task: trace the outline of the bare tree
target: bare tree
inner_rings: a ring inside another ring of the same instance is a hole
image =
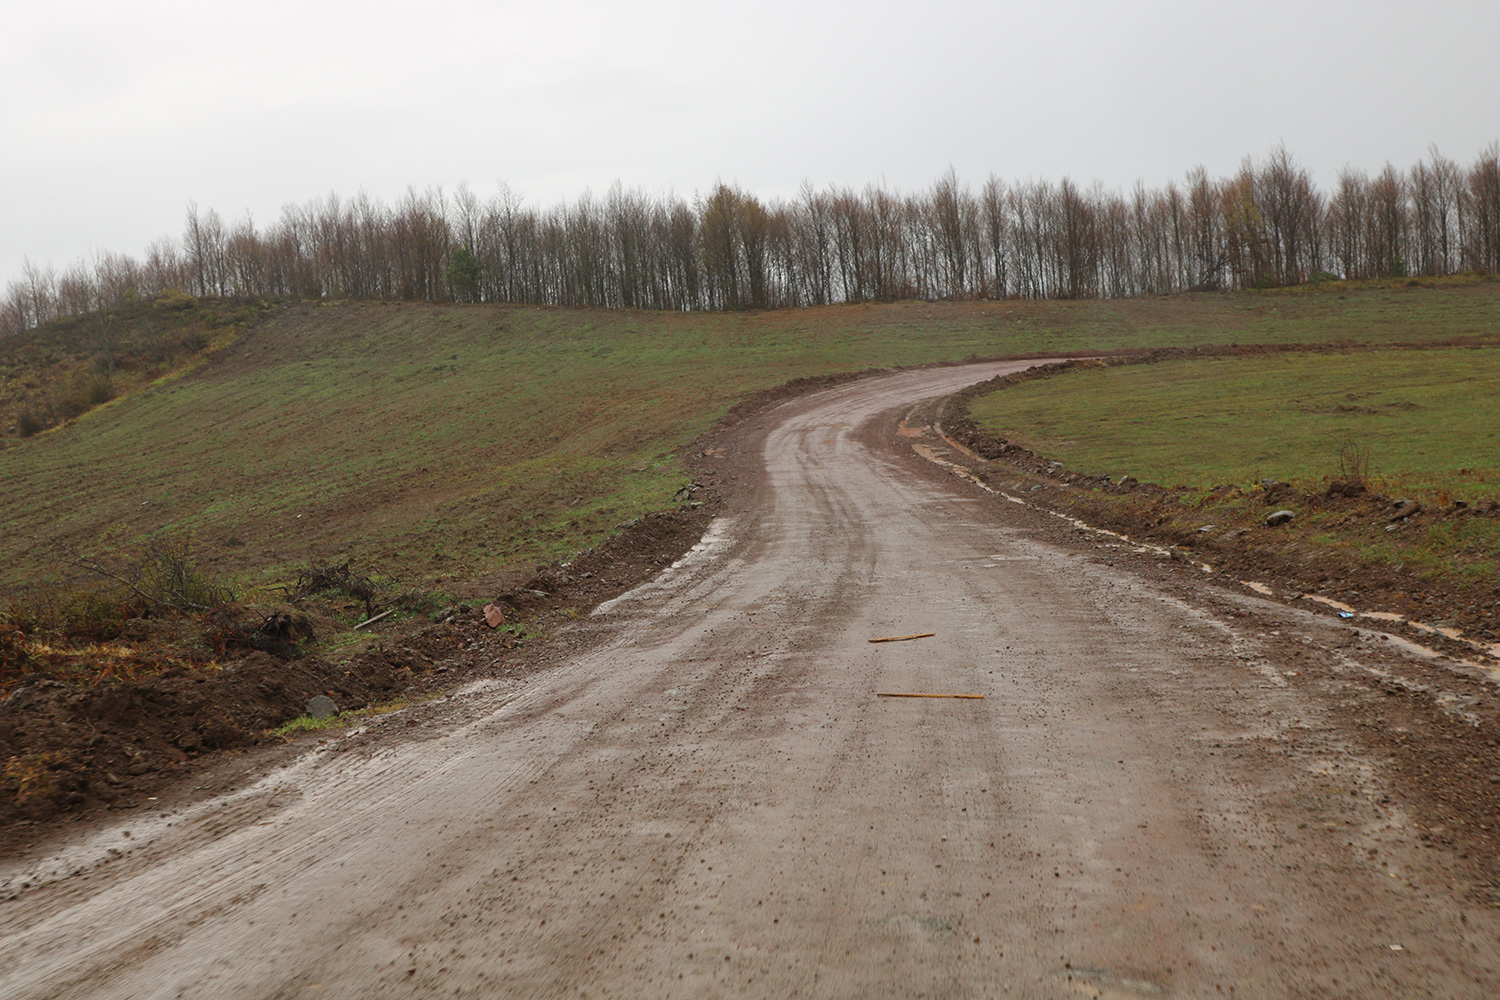
[[[1493,143],[1478,155],[1467,176],[1466,220],[1468,231],[1466,241],[1466,263],[1470,269],[1483,273],[1500,273],[1500,143]]]

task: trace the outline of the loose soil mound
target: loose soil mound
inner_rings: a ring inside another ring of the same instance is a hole
[[[62,810],[93,804],[130,804],[187,766],[196,757],[215,750],[248,745],[267,738],[267,730],[304,714],[309,699],[326,694],[341,708],[359,707],[405,689],[454,646],[459,630],[451,625],[428,626],[404,636],[398,645],[357,655],[344,663],[322,654],[284,661],[258,649],[220,666],[198,667],[181,662],[158,674],[79,686],[44,677],[16,685],[0,707],[0,759],[5,762],[0,788],[0,825],[21,818],[42,819]]]
[[[279,740],[273,729],[305,714],[310,698],[326,694],[340,710],[357,709],[445,686],[494,667],[496,653],[516,647],[518,633],[541,632],[636,585],[676,559],[697,541],[718,503],[711,472],[703,471],[684,509],[649,515],[628,523],[611,539],[563,564],[547,564],[495,600],[516,629],[496,631],[486,626],[482,610],[465,603],[381,626],[375,646],[346,659],[319,647],[331,630],[329,617],[289,608],[279,614],[311,623],[311,655],[279,658],[257,649],[212,667],[193,663],[155,642],[166,631],[158,621],[130,621],[118,643],[137,650],[141,658],[174,663],[154,676],[107,677],[82,685],[46,677],[21,680],[0,703],[0,830],[18,821],[36,821],[93,807],[132,808],[215,751]]]

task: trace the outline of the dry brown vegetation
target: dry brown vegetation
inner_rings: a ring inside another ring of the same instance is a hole
[[[268,229],[190,208],[181,240],[158,240],[142,259],[108,253],[62,274],[29,265],[0,302],[0,337],[63,316],[87,314],[178,288],[203,296],[451,301],[690,310],[765,309],[874,301],[1121,297],[1209,289],[1261,288],[1327,280],[1500,272],[1500,145],[1490,145],[1465,168],[1436,150],[1405,172],[1388,166],[1374,178],[1354,169],[1342,171],[1333,190],[1321,191],[1285,147],[1220,179],[1196,167],[1179,183],[1124,193],[1071,180],[1011,182],[992,176],[975,189],[950,171],[925,191],[909,194],[880,187],[805,189],[795,199],[767,201],[724,183],[693,201],[616,188],[542,211],[508,194],[482,204],[470,191],[409,193],[394,205],[335,196],[289,209]]]

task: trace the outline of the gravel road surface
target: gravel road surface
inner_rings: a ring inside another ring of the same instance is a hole
[[[565,662],[523,680],[493,679],[334,740],[248,789],[183,811],[81,835],[51,861],[85,873],[34,884],[0,906],[0,996],[37,998],[276,997],[1484,997],[1500,996],[1500,924],[1413,826],[1374,763],[1340,735],[1334,668],[1352,671],[1403,652],[1340,630],[1337,619],[1296,611],[1172,566],[1153,574],[1041,513],[982,491],[913,452],[942,446],[931,430],[894,428],[913,403],[1021,365],[992,363],[867,379],[791,401],[759,417],[736,439],[750,487],[683,562],[574,625]],[[884,698],[878,692],[977,694],[983,699]],[[930,638],[874,644],[869,639],[929,632]]]

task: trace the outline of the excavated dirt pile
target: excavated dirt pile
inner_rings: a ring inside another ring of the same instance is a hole
[[[434,610],[425,607],[398,620],[380,622],[370,647],[352,656],[340,656],[326,641],[346,630],[313,601],[250,616],[260,624],[247,629],[244,613],[224,609],[184,624],[144,618],[130,620],[111,643],[111,653],[138,669],[131,677],[99,674],[81,683],[58,672],[23,674],[0,691],[0,827],[98,808],[133,808],[214,752],[277,741],[276,728],[307,713],[310,699],[326,695],[340,711],[361,708],[448,685],[493,666],[495,654],[515,648],[528,630],[576,615],[654,575],[697,542],[718,500],[711,484],[695,482],[679,511],[652,514],[622,525],[619,533],[568,563],[539,566],[526,582],[495,599],[512,628],[488,628],[479,601]],[[185,644],[192,638],[228,650],[217,664]],[[698,477],[712,482],[712,469]]]
[[[5,763],[0,785],[0,824],[20,819],[42,819],[64,810],[93,805],[128,807],[209,751],[249,745],[267,738],[267,731],[304,714],[309,700],[323,694],[341,708],[356,708],[409,687],[451,642],[448,625],[413,635],[398,647],[362,653],[343,663],[321,652],[286,660],[256,649],[217,664],[196,665],[178,660],[158,674],[78,685],[43,676],[16,684],[0,705],[0,760]]]

